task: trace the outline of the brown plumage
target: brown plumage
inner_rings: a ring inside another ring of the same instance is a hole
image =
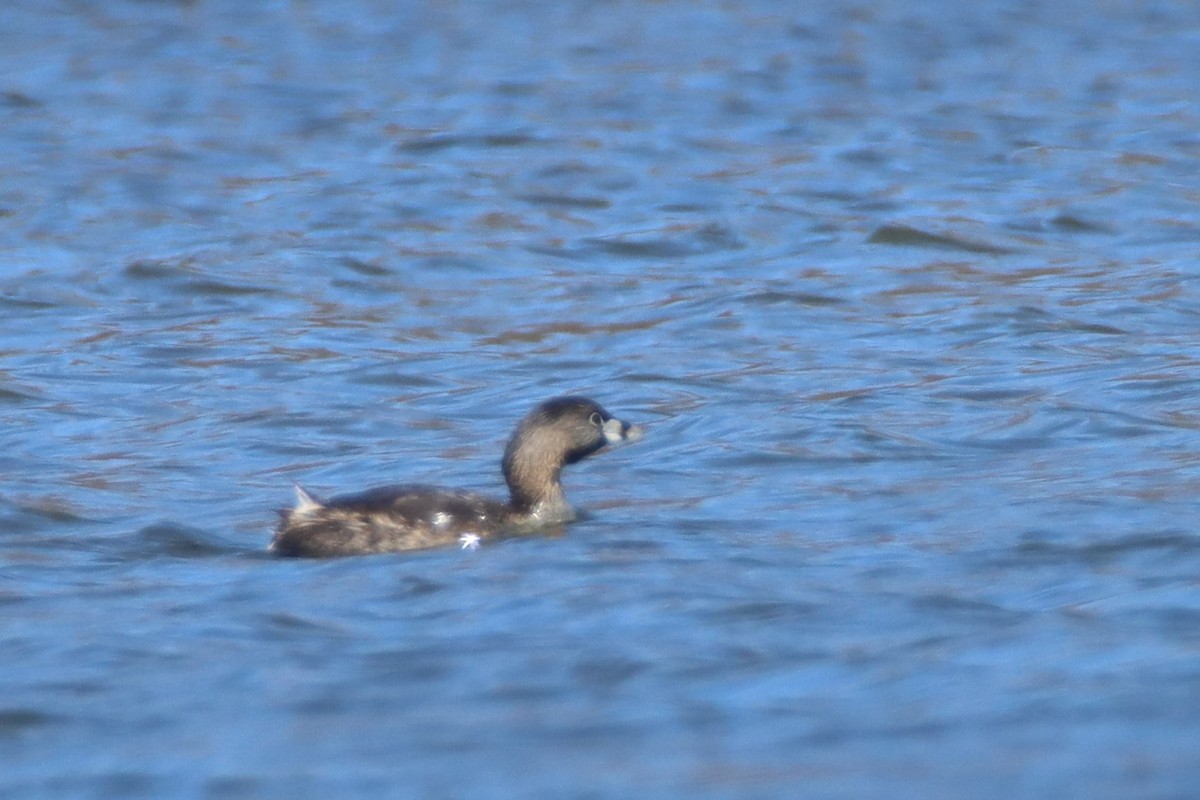
[[[641,429],[614,418],[594,401],[579,397],[560,397],[541,403],[522,420],[506,446],[502,466],[510,497],[506,502],[475,493],[418,485],[385,486],[320,502],[297,486],[297,506],[283,512],[270,549],[280,555],[322,557],[414,550],[472,541],[500,534],[527,531],[572,520],[575,514],[566,500],[560,481],[561,470],[612,443],[640,438]]]

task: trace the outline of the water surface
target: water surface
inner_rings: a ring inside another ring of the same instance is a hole
[[[1200,13],[1184,3],[837,3],[787,10],[773,3],[120,3],[11,3],[0,36],[0,755],[0,794],[85,797],[659,797],[1190,797],[1200,776],[1200,569],[1197,387]],[[560,533],[462,550],[325,562],[273,560],[265,552],[274,515],[298,481],[320,495],[406,479],[502,491],[497,461],[513,422],[538,400],[566,392],[587,394],[648,429],[646,440],[570,468],[566,484],[583,518]]]

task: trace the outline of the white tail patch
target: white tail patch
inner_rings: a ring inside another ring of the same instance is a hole
[[[301,486],[295,484],[296,500],[296,505],[293,510],[293,514],[308,514],[313,512],[322,508],[322,504],[309,495]]]

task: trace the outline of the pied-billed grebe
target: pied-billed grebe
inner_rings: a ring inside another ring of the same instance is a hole
[[[504,533],[523,532],[575,519],[560,482],[561,469],[596,452],[608,444],[641,438],[641,428],[614,418],[597,403],[582,397],[560,397],[541,403],[522,420],[506,446],[502,469],[510,494],[508,503],[474,493],[417,485],[384,486],[320,503],[298,486],[296,507],[279,513],[282,518],[269,549],[281,555],[323,557],[414,550],[460,542],[469,547],[481,538]]]

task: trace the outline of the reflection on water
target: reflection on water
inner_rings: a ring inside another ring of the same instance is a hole
[[[1,793],[66,795],[779,796],[801,782],[812,795],[1044,794],[1066,784],[1085,796],[1187,796],[1197,779],[1200,546],[1191,526],[1198,490],[1195,328],[1197,12],[1185,5],[839,4],[799,11],[770,4],[512,4],[482,10],[415,4],[270,5],[121,2],[51,11],[26,2],[8,9],[0,74],[0,254],[0,577]],[[274,508],[290,503],[293,481],[325,493],[408,479],[499,491],[499,456],[512,425],[534,401],[582,391],[649,427],[645,442],[573,468],[565,484],[584,516],[560,534],[394,558],[282,563],[265,554]]]

